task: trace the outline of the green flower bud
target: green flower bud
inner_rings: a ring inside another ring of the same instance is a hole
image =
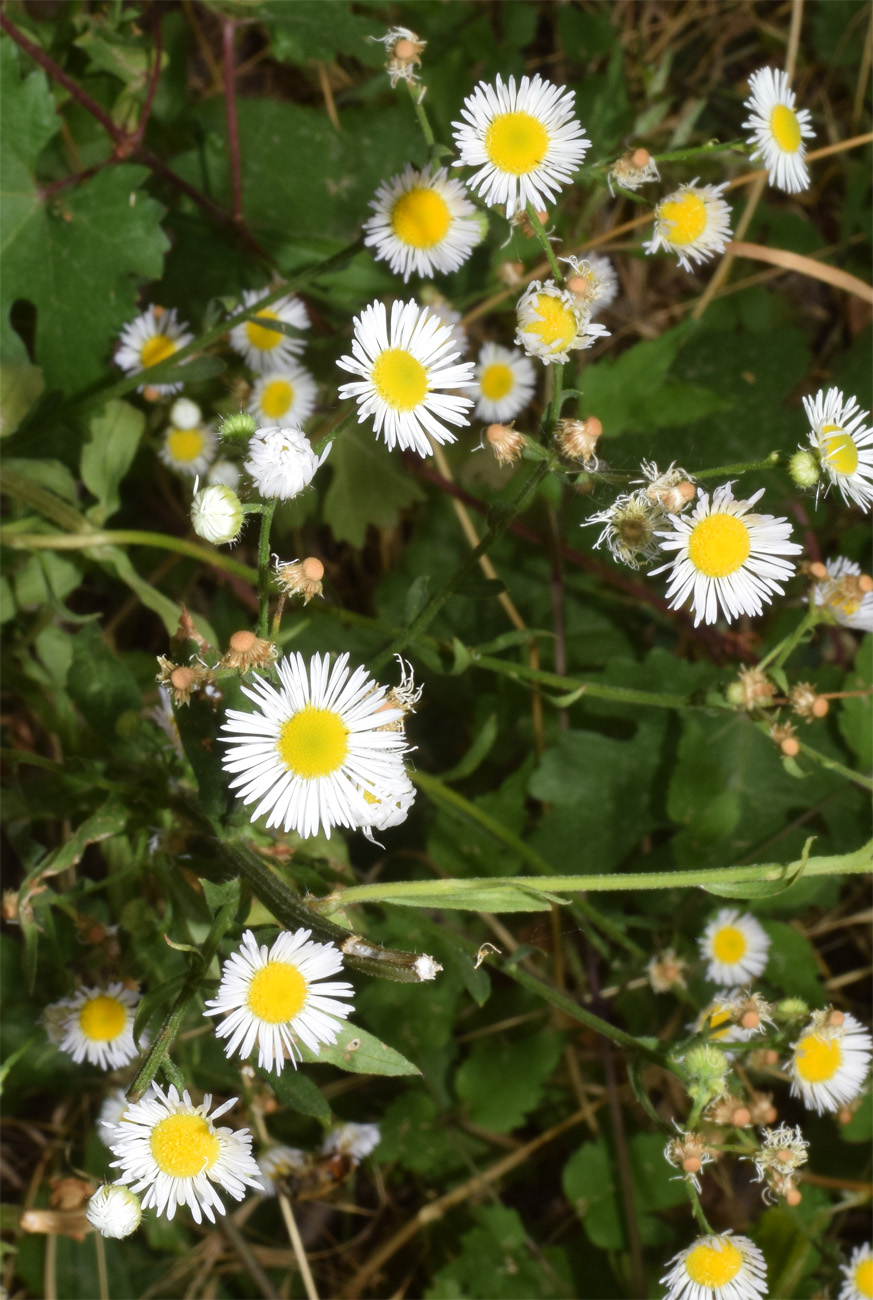
[[[213,484],[198,491],[194,497],[191,510],[192,524],[197,535],[216,544],[228,544],[236,541],[241,531],[243,520],[243,509],[239,498],[232,488],[222,484]]]
[[[745,707],[745,693],[740,682],[734,681],[729,684],[724,693],[727,702],[732,708],[740,709]]]
[[[796,997],[788,997],[775,1004],[774,1011],[774,1017],[777,1021],[784,1022],[794,1020],[806,1020],[810,1013],[808,1004],[803,999]]]
[[[243,442],[247,442],[255,432],[257,428],[257,422],[253,416],[244,412],[239,413],[225,417],[220,426],[220,436],[225,439]]]
[[[819,460],[811,450],[799,449],[790,459],[788,463],[788,472],[796,486],[806,489],[814,487],[820,479],[821,469]]]
[[[725,1079],[729,1069],[729,1062],[724,1054],[711,1045],[704,1044],[691,1049],[681,1061],[686,1077],[689,1094],[695,1102],[703,1106],[726,1091]]]

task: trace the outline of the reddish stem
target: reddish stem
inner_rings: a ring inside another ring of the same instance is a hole
[[[236,27],[234,20],[226,17],[222,19],[224,92],[232,186],[233,220],[240,224],[243,220],[241,173],[239,140],[235,96],[234,40]]]
[[[133,133],[134,140],[138,146],[143,140],[152,109],[161,71],[162,49],[161,14],[159,4],[154,4],[150,10],[150,17],[154,39],[154,57],[146,99],[138,124]]]

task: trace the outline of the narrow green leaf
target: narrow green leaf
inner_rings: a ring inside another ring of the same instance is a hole
[[[322,1045],[319,1053],[315,1054],[304,1045],[300,1045],[304,1062],[311,1064],[328,1064],[352,1073],[394,1076],[417,1075],[421,1071],[399,1053],[366,1031],[347,1023],[340,1032],[336,1043],[330,1046]]]
[[[305,1115],[320,1119],[329,1119],[331,1115],[331,1108],[314,1082],[308,1075],[287,1065],[278,1076],[266,1076],[280,1102]]]

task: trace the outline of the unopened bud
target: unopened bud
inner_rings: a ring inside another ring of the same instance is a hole
[[[814,487],[819,480],[821,475],[820,461],[810,450],[800,449],[789,459],[788,468],[789,475],[796,486],[806,489]]]
[[[192,501],[191,512],[192,525],[197,535],[215,544],[230,544],[238,540],[243,524],[243,512],[240,500],[233,488],[222,484],[213,484],[197,491]]]
[[[219,431],[222,438],[242,443],[247,442],[257,430],[257,423],[254,417],[246,412],[240,412],[235,414],[228,416],[221,422]]]
[[[525,436],[515,430],[512,423],[505,425],[496,423],[488,426],[485,432],[485,438],[494,453],[498,463],[502,466],[513,464],[520,459],[525,443]]]
[[[199,406],[193,401],[184,397],[180,397],[173,404],[170,410],[169,417],[170,424],[175,428],[185,430],[196,428],[202,424],[202,414]]]

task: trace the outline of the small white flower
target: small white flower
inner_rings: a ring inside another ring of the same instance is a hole
[[[720,910],[707,924],[699,943],[701,957],[708,962],[706,974],[708,980],[723,985],[742,984],[762,974],[766,966],[771,941],[765,930],[753,915],[729,908]]]
[[[651,254],[662,248],[677,255],[680,266],[689,272],[693,270],[692,261],[702,263],[711,259],[715,254],[724,252],[731,234],[730,221],[732,212],[721,196],[728,184],[699,186],[696,179],[661,200],[655,208],[655,224],[653,238],[644,245],[646,253]]]
[[[203,423],[201,410],[197,403],[185,397],[180,397],[172,404],[169,415],[170,424],[178,429],[192,429],[199,426]]]
[[[667,594],[671,608],[678,608],[690,598],[696,626],[702,621],[714,624],[720,611],[729,623],[741,615],[756,616],[763,614],[763,602],[770,603],[774,592],[782,594],[782,583],[793,575],[795,563],[779,557],[801,553],[803,547],[788,540],[793,527],[786,519],[749,512],[763,494],[763,488],[746,501],[734,499],[730,482],[716,489],[710,502],[709,495],[698,488],[698,503],[688,516],[670,514],[673,532],[660,532],[662,550],[679,552],[670,562],[652,571],[652,575],[671,570]]]
[[[873,1250],[871,1243],[867,1242],[854,1248],[847,1264],[839,1266],[845,1278],[836,1300],[873,1300]]]
[[[307,1156],[302,1150],[282,1145],[277,1145],[269,1148],[257,1160],[263,1197],[272,1197],[282,1190],[284,1181],[298,1176],[305,1171],[309,1162]]]
[[[850,1013],[817,1012],[793,1045],[788,1070],[792,1080],[791,1095],[799,1096],[804,1106],[821,1114],[830,1111],[836,1111],[853,1100],[861,1091],[867,1076],[873,1050],[873,1038]]]
[[[570,351],[590,348],[599,337],[609,337],[609,331],[598,323],[592,323],[590,313],[580,306],[574,294],[560,288],[552,281],[545,282],[533,281],[517,303],[517,329],[515,340],[530,355],[538,356],[545,364],[568,362]]]
[[[120,982],[112,982],[106,988],[92,987],[82,988],[73,996],[53,1005],[63,1016],[61,1037],[57,1045],[77,1063],[85,1061],[104,1070],[119,1069],[128,1064],[137,1056],[139,1050],[132,1037],[135,1014],[140,998],[139,992],[127,988]]]
[[[340,655],[332,667],[328,656],[313,655],[308,665],[299,654],[287,656],[276,664],[280,682],[279,691],[256,675],[240,689],[258,706],[255,712],[228,709],[222,740],[229,748],[222,761],[226,771],[235,775],[230,785],[246,805],[258,800],[251,821],[269,813],[267,827],[283,825],[286,832],[293,828],[304,838],[315,835],[321,826],[328,838],[334,825],[355,828],[369,819],[361,788],[377,796],[392,792],[403,775],[403,754],[408,748],[403,734],[385,726],[403,718],[402,709],[386,707],[386,688],[376,684],[363,667],[350,674],[347,653]]]
[[[821,390],[812,398],[804,398],[803,403],[810,425],[809,442],[819,457],[823,471],[838,488],[847,505],[856,504],[863,510],[869,511],[873,502],[873,428],[864,424],[869,415],[859,407],[857,398],[853,396],[845,403],[842,391],[834,387],[825,392]]]
[[[328,444],[319,458],[301,429],[278,427],[260,428],[249,441],[244,468],[262,498],[286,500],[297,496],[310,484],[317,470],[326,460],[332,444]]]
[[[86,1210],[86,1219],[104,1238],[122,1239],[128,1237],[139,1227],[142,1217],[142,1211],[139,1198],[126,1187],[117,1184],[101,1186],[90,1198]]]
[[[221,458],[213,462],[207,473],[207,482],[212,485],[220,485],[228,487],[234,490],[238,488],[242,476],[241,470],[237,462],[225,458]]]
[[[129,1105],[124,1088],[116,1088],[105,1097],[99,1112],[97,1122],[97,1134],[107,1147],[112,1133],[120,1122]]]
[[[669,1288],[663,1300],[763,1300],[767,1295],[766,1266],[763,1254],[751,1239],[728,1232],[699,1237],[693,1245],[678,1253],[670,1262],[670,1271],[660,1280]]]
[[[269,325],[287,325],[297,330],[306,330],[311,326],[303,303],[295,295],[286,295],[265,307],[252,318],[234,327],[230,333],[230,345],[247,363],[253,370],[263,372],[284,369],[305,349],[305,340],[291,336]],[[243,291],[243,308],[251,308],[269,294],[270,289]]]
[[[127,374],[133,374],[167,360],[175,353],[192,342],[194,336],[187,331],[187,323],[177,322],[175,309],[166,310],[150,306],[144,313],[123,327],[114,361]],[[184,385],[180,382],[172,384],[150,385],[156,392],[167,395],[180,391]],[[145,386],[141,385],[137,391],[142,392]]]
[[[302,366],[292,364],[280,370],[270,370],[262,375],[255,383],[247,410],[258,419],[258,424],[272,426],[279,425],[302,426],[315,410],[317,395],[317,385],[311,373]]]
[[[414,969],[420,982],[425,982],[434,980],[439,973],[444,969],[442,965],[435,960],[432,956],[425,954],[421,954],[416,960],[414,964]]]
[[[592,252],[581,260],[573,256],[559,259],[570,266],[565,282],[567,290],[573,294],[581,306],[593,316],[608,306],[617,298],[619,289],[618,277],[612,263],[607,257]]]
[[[379,844],[374,835],[376,831],[380,832],[401,824],[405,821],[416,796],[416,791],[405,770],[401,769],[398,773],[394,788],[375,794],[366,789],[358,788],[365,806],[358,826],[370,843]]]
[[[176,473],[191,477],[195,477],[206,473],[214,457],[216,445],[214,432],[206,426],[188,427],[184,428],[171,425],[166,431],[159,453],[160,460]]]
[[[840,625],[862,632],[873,632],[873,589],[858,565],[843,556],[826,562],[827,578],[816,581],[813,590],[813,598],[816,606],[827,608]]]
[[[192,525],[197,535],[216,544],[231,544],[239,538],[243,523],[243,512],[239,498],[232,488],[221,485],[211,485],[197,491],[192,502],[191,513]]]
[[[753,133],[748,143],[755,146],[750,155],[751,160],[761,158],[768,171],[770,183],[791,194],[809,188],[809,175],[805,160],[806,150],[804,139],[814,138],[810,111],[795,109],[795,94],[789,88],[788,73],[767,67],[756,71],[748,80],[752,95],[743,103],[752,115],[742,125]]]
[[[423,278],[456,270],[467,260],[482,237],[476,210],[462,182],[449,178],[447,169],[426,167],[420,171],[408,164],[403,172],[382,183],[369,205],[375,213],[364,224],[365,246],[373,248],[376,259],[388,261],[392,271],[407,282],[413,273]]]
[[[223,965],[217,996],[206,1001],[206,1015],[226,1017],[216,1028],[217,1037],[229,1039],[224,1048],[227,1056],[249,1057],[257,1045],[259,1067],[280,1074],[287,1058],[295,1066],[302,1057],[297,1038],[317,1055],[322,1043],[335,1043],[341,1021],[349,1015],[353,1007],[336,999],[353,997],[351,984],[326,980],[343,969],[342,953],[331,943],[313,942],[310,929],[281,933],[269,949],[264,945],[259,946],[252,930],[243,934],[240,948]]]
[[[666,522],[668,517],[660,503],[652,499],[644,489],[620,494],[611,506],[587,518],[586,524],[602,524],[603,528],[594,546],[596,550],[604,543],[616,560],[635,570],[660,556],[660,546],[657,540],[657,528]]]
[[[520,352],[489,342],[481,350],[476,367],[476,381],[470,390],[478,399],[474,413],[476,417],[491,423],[513,419],[529,404],[534,394],[536,385],[536,371],[530,360]]]
[[[432,453],[428,435],[441,444],[457,440],[441,421],[457,426],[468,425],[467,410],[474,404],[469,397],[437,390],[465,388],[473,379],[473,365],[468,362],[454,363],[457,356],[450,331],[433,312],[415,302],[393,302],[389,322],[384,304],[373,302],[355,320],[351,355],[340,358],[337,364],[342,369],[362,377],[339,388],[340,399],[354,398],[358,404],[358,423],[372,418],[375,435],[381,435],[389,449],[413,450],[423,457]]]
[[[517,87],[513,76],[505,84],[498,74],[493,85],[482,81],[465,100],[460,113],[465,121],[452,123],[461,164],[479,168],[468,183],[487,203],[504,205],[507,219],[530,203],[539,212],[555,201],[558,190],[571,182],[591,143],[574,115],[574,93],[541,78],[538,73],[532,79],[524,75]]]
[[[236,1104],[233,1097],[209,1115],[213,1097],[207,1093],[199,1107],[194,1105],[186,1089],[181,1098],[173,1085],[164,1093],[154,1081],[145,1097],[130,1106],[109,1144],[117,1158],[111,1165],[121,1171],[117,1182],[132,1185],[133,1193],[146,1193],[141,1202],[144,1209],[154,1207],[159,1215],[172,1219],[178,1206],[187,1204],[198,1225],[204,1216],[214,1224],[216,1214],[226,1213],[216,1189],[216,1184],[236,1200],[244,1199],[246,1186],[260,1190],[258,1167],[251,1153],[252,1137],[247,1129],[216,1128],[214,1121]]]
[[[377,1124],[370,1123],[360,1124],[350,1122],[341,1124],[329,1131],[325,1137],[322,1147],[323,1154],[328,1155],[347,1155],[356,1165],[370,1154],[381,1142],[381,1131]]]

